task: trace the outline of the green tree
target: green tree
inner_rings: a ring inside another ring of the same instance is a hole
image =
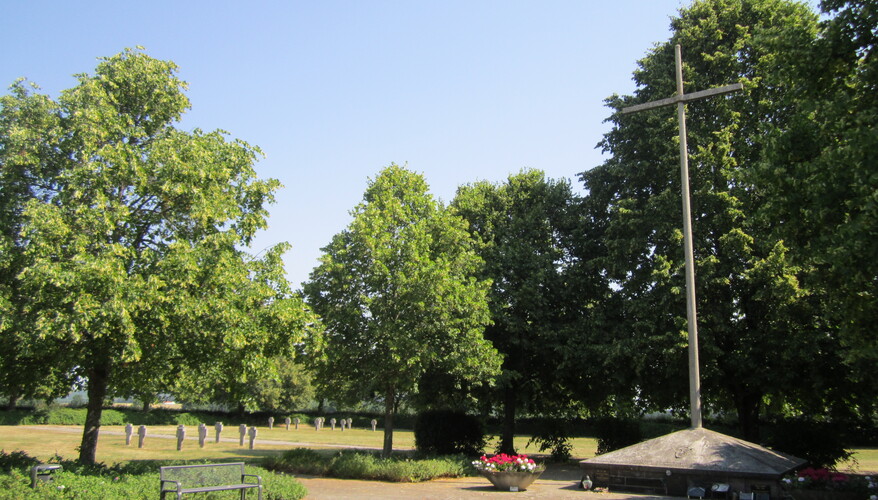
[[[172,385],[175,377],[233,361],[254,371],[265,362],[266,349],[277,355],[300,337],[304,303],[271,278],[283,274],[277,256],[282,247],[255,259],[242,250],[266,223],[266,206],[280,184],[275,180],[257,180],[253,167],[260,150],[240,141],[227,141],[222,132],[184,132],[173,127],[189,106],[184,83],[175,76],[175,64],[154,59],[134,49],[100,61],[94,75],[78,74],[78,85],[63,92],[57,102],[30,94],[19,82],[4,102],[3,114],[12,132],[3,133],[23,142],[22,151],[3,149],[3,164],[32,175],[21,183],[33,192],[21,208],[21,227],[14,239],[25,260],[15,277],[21,312],[32,328],[14,331],[29,350],[48,353],[57,369],[87,383],[88,409],[79,456],[84,463],[94,463],[103,401],[113,394],[157,393]],[[45,104],[37,119],[17,120],[12,112],[38,100]]]
[[[211,402],[224,404],[236,409],[239,414],[260,409],[261,396],[259,388],[278,380],[283,366],[277,359],[282,358],[291,363],[295,355],[301,353],[301,343],[319,333],[319,319],[304,304],[304,300],[297,294],[293,294],[290,284],[286,279],[281,257],[288,248],[288,244],[281,244],[267,250],[261,259],[252,261],[248,274],[249,281],[228,288],[232,293],[222,298],[224,308],[229,313],[227,333],[243,340],[258,338],[266,332],[274,333],[254,345],[250,340],[213,353],[213,362],[196,370],[175,376],[168,391],[179,396],[183,401],[204,403]],[[234,270],[218,268],[217,272],[232,274]],[[218,289],[213,294],[220,295],[225,291]]]
[[[797,94],[786,96],[776,104],[791,111],[789,121],[767,127],[768,151],[756,176],[762,189],[762,195],[772,200],[764,209],[765,217],[783,221],[774,227],[774,233],[790,247],[792,259],[806,271],[805,283],[817,301],[827,334],[838,342],[837,348],[849,370],[852,386],[846,388],[844,406],[866,415],[875,411],[875,395],[878,390],[875,374],[878,350],[873,329],[878,317],[878,219],[876,161],[878,146],[878,64],[875,57],[878,23],[878,4],[872,0],[858,1],[826,0],[820,4],[829,17],[823,24],[822,36],[810,44],[798,47],[793,56],[777,62],[776,71],[785,74]]]
[[[480,242],[480,253],[486,264],[480,274],[481,278],[492,283],[489,298],[492,322],[484,334],[504,356],[501,375],[491,401],[497,401],[502,408],[501,452],[514,453],[515,416],[524,409],[545,414],[557,401],[570,401],[569,393],[564,390],[559,366],[567,351],[570,326],[579,316],[578,310],[586,300],[575,293],[568,273],[575,259],[570,247],[574,231],[581,222],[578,217],[578,201],[567,182],[546,179],[542,171],[524,170],[501,184],[482,182],[460,187],[451,207],[469,222],[470,233]]]
[[[22,82],[17,82],[11,89],[11,95],[0,96],[0,192],[0,348],[3,354],[0,358],[0,394],[7,395],[9,407],[13,407],[20,398],[50,398],[65,395],[73,384],[69,374],[59,370],[50,353],[30,349],[26,341],[26,333],[33,329],[33,316],[24,313],[28,298],[22,291],[18,275],[28,264],[24,243],[20,236],[25,220],[23,215],[26,204],[32,199],[45,199],[47,194],[41,187],[39,180],[53,174],[58,164],[41,158],[58,154],[45,146],[44,138],[50,140],[58,134],[57,105],[45,96],[30,93]]]
[[[500,359],[495,349],[483,337],[484,327],[489,320],[487,301],[488,282],[473,278],[482,263],[466,230],[466,222],[453,214],[433,199],[422,176],[392,164],[370,182],[362,201],[352,212],[353,220],[347,229],[335,235],[304,288],[309,303],[322,318],[325,329],[323,356],[319,377],[326,383],[330,380],[337,392],[332,398],[353,403],[367,399],[374,393],[383,398],[385,417],[383,454],[387,457],[392,451],[393,419],[400,397],[417,392],[422,374],[431,369],[450,373],[464,380],[488,382],[496,374]]]
[[[312,374],[308,368],[301,363],[295,362],[289,358],[275,358],[277,377],[270,379],[262,378],[254,381],[253,387],[257,405],[262,411],[276,411],[289,413],[304,408],[315,399],[316,392],[312,383]]]
[[[726,98],[715,98],[688,105],[687,118],[703,392],[707,409],[735,409],[744,434],[754,439],[759,416],[767,403],[780,404],[798,387],[812,391],[827,379],[838,385],[844,378],[833,343],[825,340],[810,297],[800,284],[801,269],[790,260],[788,248],[771,234],[778,221],[764,216],[760,209],[768,202],[753,183],[752,173],[765,155],[764,125],[787,122],[790,110],[777,105],[791,90],[783,76],[773,71],[779,59],[788,57],[794,47],[811,44],[817,35],[817,16],[803,4],[780,0],[698,0],[672,20],[673,35],[670,41],[657,45],[638,65],[634,78],[639,87],[633,96],[612,96],[607,103],[614,109],[674,95],[674,44],[682,45],[686,91],[700,90],[738,81],[744,84],[746,92]],[[611,156],[603,165],[582,174],[592,215],[605,229],[606,269],[616,284],[620,323],[605,351],[607,358],[632,370],[632,391],[641,407],[685,409],[687,398],[686,329],[679,168],[676,116],[665,109],[627,115],[615,114],[610,118],[614,126],[600,144]]]

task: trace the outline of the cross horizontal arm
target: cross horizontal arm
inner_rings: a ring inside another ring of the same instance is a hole
[[[681,102],[686,103],[714,96],[742,90],[744,86],[740,83],[736,83],[720,87],[704,90],[686,94],[678,95],[668,98],[622,108],[620,111],[623,114],[627,114],[650,109],[655,109],[674,105]]]

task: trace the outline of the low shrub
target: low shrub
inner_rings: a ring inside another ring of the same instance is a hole
[[[336,477],[397,482],[417,482],[426,481],[441,477],[458,477],[464,474],[468,460],[461,456],[455,457],[420,459],[398,458],[382,458],[372,453],[358,452],[340,452],[333,460],[330,470],[331,475]]]
[[[464,413],[448,410],[428,410],[419,414],[415,423],[414,430],[415,444],[418,451],[425,454],[446,455],[460,454],[469,455],[476,455],[481,453],[486,444],[483,424],[478,418]]]
[[[173,424],[178,425],[193,426],[197,426],[203,423],[207,424],[208,422],[204,419],[202,415],[192,413],[184,412],[182,413],[176,413],[173,417]],[[214,422],[210,422],[211,424]]]
[[[37,458],[31,457],[24,451],[13,451],[9,453],[5,452],[5,450],[0,450],[0,472],[7,473],[7,474],[15,470],[22,472],[24,472],[41,462]]]
[[[56,457],[52,461],[60,463],[63,467],[62,471],[55,474],[53,483],[39,484],[35,490],[30,487],[29,468],[39,462],[22,451],[9,453],[0,452],[0,495],[4,498],[52,499],[73,498],[85,500],[102,500],[155,499],[159,484],[159,467],[163,465],[181,465],[180,460],[154,461],[143,461],[107,467],[100,464],[87,466],[74,461]],[[263,498],[267,500],[297,500],[305,497],[307,491],[295,478],[279,473],[271,472],[259,467],[246,466],[247,473],[261,475],[264,487]],[[203,460],[188,463],[209,463]]]
[[[6,410],[0,411],[0,425],[18,425],[33,412],[32,410],[18,409]]]
[[[550,460],[554,462],[565,462],[570,459],[572,448],[572,444],[570,438],[570,429],[565,420],[557,419],[559,420],[548,420],[543,422],[528,442],[527,447],[532,443],[538,444],[538,448],[540,452],[550,451]]]
[[[384,467],[380,467],[375,456],[368,453],[346,453],[342,452],[334,458],[331,468],[333,476],[345,478],[354,478],[371,480],[382,479]]]
[[[62,498],[61,494],[56,490],[50,490],[46,488],[31,489],[30,484],[30,479],[27,474],[17,471],[13,471],[7,474],[0,474],[0,491],[2,491],[3,498],[16,499],[41,500],[52,500]]]
[[[299,418],[300,422],[300,425],[310,425],[312,422],[312,418],[308,415],[299,413],[289,415],[291,422],[292,426],[296,418]]]
[[[351,479],[380,480],[394,482],[417,482],[430,480],[441,477],[459,477],[466,474],[469,461],[465,456],[453,456],[424,459],[398,458],[382,458],[371,452],[339,452],[331,456],[324,455],[314,450],[303,448],[298,448],[286,452],[279,457],[266,459],[264,467],[270,470],[298,474],[320,475]]]
[[[825,467],[832,468],[836,463],[849,459],[852,455],[848,426],[842,423],[813,421],[809,419],[800,418],[780,419],[767,429],[766,444],[773,449],[808,460],[809,464],[816,468]]]
[[[284,452],[280,457],[269,457],[265,459],[264,466],[270,470],[291,473],[315,475],[328,475],[330,465],[330,461],[326,459],[318,452],[312,449],[304,448],[296,448]]]
[[[443,477],[460,477],[467,474],[470,458],[462,456],[447,456],[413,460],[395,460],[386,464],[388,471],[387,476],[395,479],[387,479],[403,482],[417,482],[430,480]]]
[[[266,468],[247,466],[245,470],[249,474],[256,474],[261,476],[263,481],[263,500],[296,500],[304,498],[307,493],[307,489],[293,477],[283,473],[268,471]]]

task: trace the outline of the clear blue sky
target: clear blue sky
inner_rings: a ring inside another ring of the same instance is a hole
[[[267,157],[256,165],[259,176],[278,178],[284,185],[271,208],[270,227],[256,238],[252,253],[284,240],[294,245],[285,258],[287,273],[297,287],[317,263],[321,248],[350,222],[349,211],[360,201],[368,179],[393,161],[425,175],[434,196],[450,202],[458,185],[484,180],[499,182],[525,167],[544,170],[549,177],[570,179],[579,190],[576,174],[603,162],[596,145],[608,128],[603,100],[613,93],[628,94],[635,89],[630,77],[638,59],[670,36],[669,22],[686,0],[439,0],[179,1],[50,1],[0,0],[0,82],[6,87],[19,77],[28,77],[52,97],[75,84],[73,73],[94,72],[97,57],[114,55],[126,47],[144,46],[148,55],[177,62],[181,77],[189,83],[192,108],[179,127],[223,130],[263,149]]]

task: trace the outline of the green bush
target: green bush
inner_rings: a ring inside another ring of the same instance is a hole
[[[532,442],[538,444],[538,448],[540,452],[550,451],[550,459],[555,462],[565,462],[570,459],[572,448],[572,444],[570,440],[570,429],[565,420],[559,419],[553,419],[543,421],[527,444],[528,447]]]
[[[279,457],[266,459],[264,467],[270,470],[290,473],[320,475],[352,479],[381,480],[395,482],[414,482],[425,481],[441,477],[457,477],[465,475],[469,459],[462,456],[453,456],[420,460],[404,458],[382,458],[373,453],[361,452],[340,452],[330,456],[305,448],[297,448],[284,453]]]
[[[347,453],[341,452],[333,461],[331,469],[333,475],[337,477],[365,479],[369,480],[384,479],[382,476],[382,467],[379,467],[376,457],[371,454],[365,453]]]
[[[598,441],[597,454],[603,454],[635,444],[642,440],[640,425],[639,420],[607,417],[605,418],[597,419],[594,424],[596,437]]]
[[[55,479],[53,483],[42,485],[40,489],[55,491],[60,494],[58,498],[69,497],[86,500],[120,499],[124,498],[135,499],[142,499],[155,498],[159,483],[159,476],[157,472],[141,475],[83,475],[66,471],[55,474]]]
[[[318,452],[312,449],[304,448],[296,448],[284,452],[280,457],[267,457],[264,463],[265,467],[270,470],[291,473],[317,475],[328,475],[331,463]]]
[[[32,467],[41,463],[38,459],[31,457],[24,451],[13,451],[9,453],[5,452],[5,450],[0,450],[0,472],[7,473],[7,474],[15,470],[22,472],[26,472]]]
[[[264,468],[258,467],[246,466],[246,472],[250,474],[256,474],[261,476],[263,481],[263,500],[296,500],[304,498],[307,493],[307,489],[293,477],[282,473],[271,472]]]
[[[39,462],[22,451],[9,453],[0,452],[0,489],[2,498],[54,499],[69,498],[92,500],[154,499],[159,486],[159,467],[172,464],[179,465],[181,461],[142,461],[108,467],[101,465],[83,465],[78,462],[57,457],[50,461],[59,462],[63,467],[63,471],[56,473],[52,483],[40,484],[37,489],[30,489],[29,468]],[[267,500],[298,500],[306,496],[306,489],[292,477],[279,473],[274,473],[258,467],[246,466],[247,473],[260,475],[263,479],[264,491],[263,497]],[[239,498],[239,492],[231,492],[230,498]],[[212,496],[211,498],[228,498],[225,496]],[[203,460],[189,463],[208,463]]]
[[[312,417],[305,414],[299,413],[288,415],[291,421],[291,425],[294,425],[295,419],[298,418],[300,419],[300,425],[310,425],[312,422]]]
[[[30,480],[29,475],[18,471],[12,471],[11,473],[5,474],[0,474],[0,492],[2,492],[3,498],[13,499],[46,500],[62,498],[61,494],[56,490],[52,490],[45,487],[39,488],[35,490],[30,487]]]
[[[481,453],[486,444],[483,425],[478,418],[464,413],[447,410],[428,410],[419,414],[415,423],[414,430],[415,444],[418,451],[425,454],[446,455],[462,454],[467,455],[476,455]]]
[[[47,408],[26,412],[26,414],[21,416],[20,420],[18,421],[18,425],[46,425],[48,422],[49,412]]]
[[[68,408],[51,408],[46,413],[46,424],[53,425],[85,425],[86,410]]]
[[[471,459],[463,456],[454,457],[453,456],[415,460],[394,460],[386,461],[383,466],[385,471],[382,475],[382,479],[390,481],[403,482],[415,482],[426,481],[442,477],[458,477],[466,475],[467,465]]]
[[[837,462],[849,459],[852,455],[848,426],[842,423],[828,422],[820,422],[802,418],[780,419],[767,429],[766,443],[770,448],[808,460],[811,466],[832,468]]]
[[[20,425],[21,421],[30,415],[33,412],[30,410],[19,409],[10,410],[0,411],[0,425]]]
[[[464,474],[466,459],[462,457],[415,460],[404,458],[382,458],[370,453],[359,452],[351,453],[340,452],[334,459],[331,468],[331,474],[336,477],[399,482],[418,482],[430,480],[440,477],[457,477]]]

